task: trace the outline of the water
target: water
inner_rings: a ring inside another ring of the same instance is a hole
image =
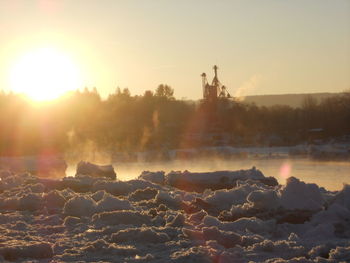
[[[272,176],[276,178],[280,184],[285,184],[286,178],[290,176],[294,176],[308,183],[315,183],[332,191],[342,189],[344,183],[350,184],[350,162],[320,162],[307,159],[254,159],[232,160],[214,160],[210,159],[204,160],[197,160],[158,162],[117,163],[114,166],[118,179],[123,180],[128,180],[136,178],[145,170],[154,171],[158,171],[162,170],[166,172],[183,170],[188,170],[192,172],[203,172],[223,170],[232,170],[249,169],[254,166],[258,169],[262,171],[265,176]],[[75,171],[75,167],[71,166],[67,172],[68,175],[74,175]]]

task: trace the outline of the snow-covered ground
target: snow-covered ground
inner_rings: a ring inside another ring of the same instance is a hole
[[[37,178],[27,174],[15,175],[5,171],[0,173],[0,262],[10,261],[21,262],[200,262],[264,262],[269,263],[276,262],[350,262],[350,186],[346,185],[341,191],[331,192],[314,184],[309,184],[292,177],[288,178],[284,186],[278,184],[274,178],[265,177],[259,170],[253,168],[248,170],[232,171],[218,171],[210,173],[173,172],[166,174],[162,172],[143,172],[137,180],[121,181],[79,175],[73,178],[65,178],[61,180]]]

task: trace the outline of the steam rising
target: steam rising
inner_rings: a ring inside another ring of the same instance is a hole
[[[238,98],[241,101],[243,101],[248,94],[253,92],[257,90],[259,84],[261,83],[262,79],[262,75],[260,74],[254,74],[251,78],[242,84],[236,91],[234,95],[234,97]]]

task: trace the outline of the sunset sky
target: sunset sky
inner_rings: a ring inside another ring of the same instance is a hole
[[[0,89],[9,90],[11,86],[11,71],[25,55],[39,48],[53,48],[73,62],[79,74],[78,85],[92,87],[96,86],[99,92],[104,96],[114,91],[116,87],[129,88],[131,94],[143,94],[145,90],[153,90],[162,82],[174,87],[176,98],[198,99],[202,97],[200,73],[206,72],[210,81],[213,75],[212,66],[216,63],[219,67],[219,80],[228,87],[231,94],[241,95],[322,92],[339,92],[350,88],[350,0],[311,0],[307,1],[265,0],[222,0],[218,1],[198,0],[155,1],[79,0],[42,1],[26,0],[0,0]],[[16,77],[21,78],[23,73],[17,73]]]

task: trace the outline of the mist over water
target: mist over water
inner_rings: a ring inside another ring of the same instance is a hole
[[[287,177],[294,176],[308,183],[315,183],[329,190],[333,191],[342,189],[344,183],[350,183],[350,162],[335,162],[315,161],[305,158],[289,159],[280,158],[276,159],[242,159],[236,160],[206,159],[178,160],[158,162],[138,162],[112,163],[117,174],[118,180],[128,180],[137,178],[143,171],[165,171],[166,173],[172,171],[182,171],[187,170],[191,172],[206,172],[224,170],[232,170],[249,169],[254,166],[261,171],[266,176],[272,176],[276,178],[280,184],[285,184]],[[74,177],[76,165],[71,164],[68,168],[66,174]]]

